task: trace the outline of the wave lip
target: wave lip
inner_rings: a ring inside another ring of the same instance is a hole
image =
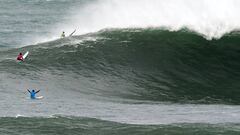
[[[233,31],[239,30],[240,26],[240,18],[238,14],[240,11],[240,2],[237,0],[220,0],[222,1],[214,0],[209,1],[205,0],[192,1],[190,0],[180,0],[176,2],[175,0],[170,0],[166,1],[162,0],[153,0],[150,2],[147,0],[134,0],[130,1],[126,0],[96,0],[98,1],[93,1],[81,6],[81,9],[76,11],[78,14],[72,15],[72,21],[70,21],[64,26],[58,26],[61,28],[70,29],[68,26],[79,28],[80,32],[78,33],[83,33],[97,31],[101,29],[108,28],[134,28],[165,27],[173,31],[177,31],[183,28],[187,28],[198,33],[202,35],[208,39],[217,38],[217,39]]]

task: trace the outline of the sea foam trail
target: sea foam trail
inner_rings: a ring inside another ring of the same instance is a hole
[[[170,30],[175,31],[183,28],[187,28],[200,34],[209,39],[215,38],[219,38],[225,34],[240,29],[240,18],[239,14],[240,10],[240,0],[200,0],[196,1],[190,0],[150,0],[120,0],[99,0],[88,3],[75,11],[72,15],[72,21],[70,21],[63,26],[58,27],[70,32],[74,27],[78,29],[78,34],[97,31],[98,30],[106,28],[127,28],[138,27],[142,28],[151,27],[165,27]]]

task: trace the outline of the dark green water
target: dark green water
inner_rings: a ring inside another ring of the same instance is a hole
[[[138,0],[138,2],[123,0],[101,0],[97,1],[73,0],[0,0],[0,134],[7,135],[53,135],[57,134],[70,135],[124,135],[238,135],[240,131],[240,97],[240,76],[240,36],[238,30],[238,18],[239,2],[233,0],[213,2],[201,1],[192,2],[183,0],[176,1],[156,1]],[[37,96],[44,96],[43,100],[31,100],[26,89],[41,89]],[[16,57],[19,52],[24,53],[29,50],[29,55],[24,62],[16,62]],[[73,37],[59,38],[60,32],[65,31],[67,35],[75,29],[78,29]]]
[[[28,135],[43,134],[47,135],[64,134],[89,135],[117,135],[121,134],[134,135],[147,135],[145,134],[157,135],[161,134],[168,135],[193,135],[191,134],[198,135],[209,135],[213,134],[224,135],[233,135],[238,134],[240,129],[238,124],[219,124],[215,125],[207,124],[182,124],[160,125],[157,126],[151,125],[146,126],[142,125],[135,125],[121,124],[112,122],[102,121],[94,119],[82,118],[76,118],[72,117],[72,118],[57,117],[55,118],[1,118],[1,124],[0,133],[4,135],[5,134],[23,134]]]
[[[17,100],[10,100],[8,93],[2,102],[1,108],[6,108],[1,113],[1,132],[5,134],[54,134],[190,134],[237,134],[239,130],[239,89],[239,48],[238,43],[240,39],[238,34],[233,33],[225,36],[220,39],[210,41],[196,34],[184,30],[176,32],[171,32],[159,29],[111,29],[85,35],[72,37],[21,48],[5,50],[1,52],[2,59],[0,65],[2,76],[1,83],[2,93],[16,92],[13,87],[19,87]],[[44,100],[33,102],[26,98],[24,90],[29,86],[39,87],[40,83]],[[31,52],[25,63],[16,63],[14,57],[18,51],[24,52],[27,50]],[[65,117],[46,118],[59,113]],[[28,118],[13,118],[19,115],[30,117]],[[74,116],[69,118],[65,116]]]
[[[186,31],[172,32],[153,29],[120,30],[101,31],[95,34],[76,37],[71,39],[59,40],[34,46],[25,47],[19,50],[27,50],[31,51],[31,57],[29,57],[28,62],[21,65],[13,63],[6,59],[1,65],[2,71],[7,70],[11,73],[18,74],[25,73],[27,68],[29,73],[34,72],[40,73],[46,69],[52,72],[61,72],[61,75],[69,76],[70,72],[78,77],[88,75],[92,79],[97,81],[99,77],[111,78],[112,82],[106,82],[111,86],[102,88],[102,93],[109,95],[130,99],[157,101],[167,101],[179,103],[230,104],[240,104],[239,95],[239,70],[240,66],[239,59],[240,55],[239,52],[240,48],[238,44],[240,40],[239,35],[228,35],[218,40],[209,41],[195,34]],[[123,90],[113,87],[123,84],[117,84],[123,80],[127,80],[128,88]],[[18,50],[10,50],[4,53],[15,55]],[[84,40],[84,38],[96,38],[96,40]],[[127,91],[122,93],[119,91]]]

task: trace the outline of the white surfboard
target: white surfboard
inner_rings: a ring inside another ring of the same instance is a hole
[[[43,96],[37,96],[36,99],[43,99]]]
[[[24,59],[28,56],[29,52],[28,50],[23,56],[23,60]]]

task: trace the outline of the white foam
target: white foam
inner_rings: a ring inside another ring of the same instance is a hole
[[[19,117],[23,117],[25,115],[18,114],[14,117],[18,118]]]
[[[138,27],[142,28],[149,27],[166,27],[170,30],[176,31],[184,27],[186,27],[203,35],[208,39],[215,38],[219,38],[225,34],[240,28],[240,18],[239,14],[240,10],[240,0],[172,0],[103,0],[98,0],[87,4],[83,7],[82,7],[71,13],[72,19],[63,25],[59,25],[59,29],[55,29],[55,31],[60,31],[64,29],[65,31],[70,33],[73,29],[77,29],[77,34],[81,34],[95,31],[106,28],[125,28]]]

